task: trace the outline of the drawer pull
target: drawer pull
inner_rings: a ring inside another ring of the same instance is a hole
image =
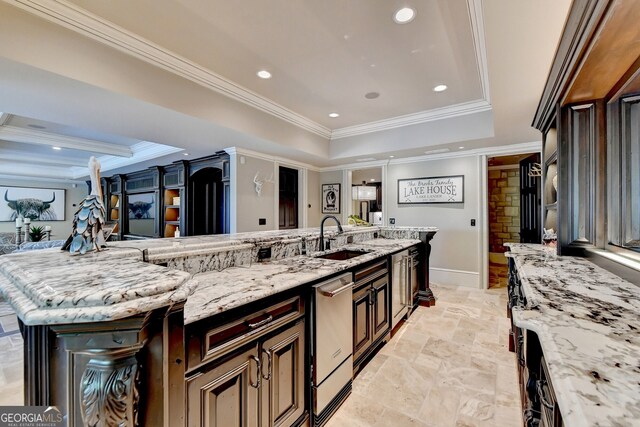
[[[249,323],[247,324],[249,328],[254,329],[263,326],[267,324],[273,320],[273,316],[271,315],[270,314],[267,318],[261,321],[254,323]]]
[[[342,286],[337,289],[333,290],[325,290],[321,288],[319,292],[324,296],[332,298],[341,293],[347,290],[351,290],[354,284],[354,282],[350,282]]]
[[[254,355],[252,355],[249,360],[249,380],[250,386],[257,389],[261,387],[261,382],[262,378],[261,375],[261,371],[262,365],[260,359]],[[256,369],[256,379],[257,377],[256,383],[253,383],[251,379],[251,360],[255,360],[257,368]]]
[[[549,409],[552,410],[554,409],[554,405],[548,402],[548,401],[545,395],[543,387],[546,385],[546,381],[542,380],[538,380],[536,383],[537,393],[543,406],[544,406]]]

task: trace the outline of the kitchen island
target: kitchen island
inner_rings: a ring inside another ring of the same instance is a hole
[[[318,258],[319,229],[311,229],[172,239],[116,242],[103,252],[79,256],[53,250],[0,257],[0,291],[14,308],[20,320],[25,346],[25,405],[57,405],[66,416],[68,425],[196,425],[186,417],[189,407],[185,380],[194,352],[191,344],[194,334],[203,332],[202,338],[212,340],[211,329],[199,331],[200,324],[210,328],[233,317],[241,317],[293,295],[300,297],[295,310],[304,319],[305,296],[311,284],[412,246],[419,246],[423,260],[419,294],[415,302],[428,306],[433,298],[428,287],[428,266],[429,242],[438,229],[430,228],[345,227],[344,234],[332,228],[325,233],[335,248],[361,251],[358,257],[342,261]],[[211,359],[203,349],[206,343],[196,350],[201,363]],[[265,325],[272,320],[265,317],[258,322]],[[308,422],[308,414],[294,422]]]
[[[555,249],[533,244],[512,244],[507,255],[510,259],[510,278],[509,293],[516,352],[519,360],[525,421],[536,418],[546,426],[625,426],[640,425],[640,301],[638,297],[639,288],[583,258],[556,255]]]

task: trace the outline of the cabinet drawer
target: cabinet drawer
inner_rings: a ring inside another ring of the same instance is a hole
[[[376,262],[360,270],[354,272],[354,280],[356,289],[360,284],[371,281],[383,275],[386,275],[388,272],[386,259],[378,262]]]
[[[283,325],[304,315],[305,310],[303,297],[299,295],[269,306],[265,309],[226,322],[220,325],[211,325],[203,327],[199,330],[193,331],[190,335],[188,345],[188,370],[236,349],[274,330]]]

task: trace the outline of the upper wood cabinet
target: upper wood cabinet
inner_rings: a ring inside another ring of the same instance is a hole
[[[545,228],[557,223],[558,235],[558,253],[563,254],[579,253],[588,248],[640,250],[640,164],[640,103],[640,27],[636,22],[640,12],[640,3],[636,0],[576,0],[572,4],[533,123],[544,135],[545,182],[543,208]],[[557,171],[558,180],[557,193],[548,184],[548,178]],[[557,200],[557,219],[552,212],[554,195]],[[554,156],[554,131],[557,135],[557,156]]]

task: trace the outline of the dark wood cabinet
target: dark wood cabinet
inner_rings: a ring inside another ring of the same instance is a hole
[[[182,161],[163,168],[163,173],[162,182],[163,186],[161,215],[162,213],[161,234],[162,237],[173,237],[185,235],[186,231],[185,226],[185,198],[186,172],[187,162]]]
[[[191,427],[200,426],[285,427],[297,425],[308,418],[308,396],[309,384],[307,380],[304,297],[300,295],[289,295],[241,308],[238,314],[224,314],[217,321],[209,319],[187,327],[187,375],[186,380],[187,406],[186,411],[187,425]]]
[[[304,321],[300,320],[295,324],[261,343],[262,366],[263,378],[261,390],[262,406],[262,426],[291,426],[305,413],[305,383],[304,379],[305,365],[304,352],[305,344],[304,333],[305,335]]]
[[[187,379],[187,426],[194,427],[258,427],[258,403],[260,383],[260,365],[258,357],[258,346],[255,345],[246,350],[235,353],[231,359],[206,371],[200,372]]]
[[[230,233],[230,169],[229,156],[224,152],[219,152],[213,155],[189,161],[177,161],[169,165],[104,178],[105,209],[108,221],[117,221],[120,238],[131,239],[154,237],[175,237],[178,229],[180,236]]]
[[[389,335],[391,328],[390,309],[390,290],[387,263],[386,259],[379,261],[375,261],[354,273],[353,304],[353,348],[354,370],[357,371],[360,365]]]
[[[305,414],[304,350],[305,346],[304,333],[305,320],[301,319],[293,325],[271,336],[256,341],[251,345],[220,357],[221,363],[211,362],[206,368],[187,379],[187,415],[189,427],[254,427],[293,426]]]
[[[359,290],[354,290],[353,297],[353,356],[355,361],[365,352],[373,342],[371,322],[372,322],[371,309],[371,289],[368,284],[363,286]]]

